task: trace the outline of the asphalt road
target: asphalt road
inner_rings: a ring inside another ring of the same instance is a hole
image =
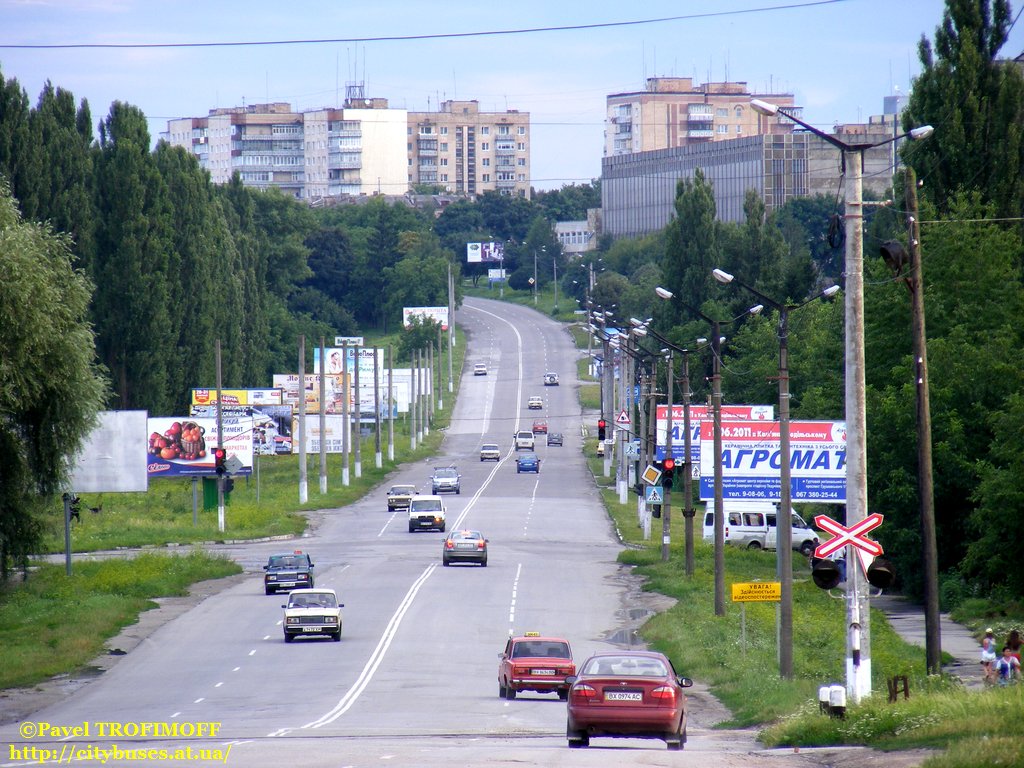
[[[442,533],[408,531],[404,512],[388,513],[383,487],[353,506],[323,512],[314,535],[297,543],[272,542],[224,547],[250,574],[157,629],[100,678],[19,723],[0,726],[0,765],[39,764],[45,749],[82,765],[139,765],[140,749],[172,750],[170,759],[151,752],[144,762],[273,766],[506,766],[799,766],[820,764],[824,756],[761,750],[749,732],[711,730],[726,713],[698,684],[691,698],[690,740],[683,753],[668,753],[660,741],[594,739],[591,749],[568,751],[565,740],[565,704],[552,695],[522,694],[513,701],[499,699],[496,676],[499,653],[509,633],[533,630],[568,637],[579,662],[592,652],[620,646],[653,605],[639,592],[637,580],[615,562],[620,546],[583,462],[575,372],[578,355],[563,327],[526,308],[484,300],[468,300],[456,317],[468,334],[467,373],[477,361],[489,364],[488,376],[465,375],[440,457],[405,467],[390,480],[428,488],[432,465],[455,463],[462,473],[462,495],[447,495],[448,526],[478,528],[490,539],[489,567],[440,565]],[[312,554],[317,586],[335,588],[345,605],[342,641],[305,640],[285,645],[280,628],[284,596],[264,596],[261,575],[268,554],[297,546]],[[563,447],[537,446],[542,463],[540,474],[516,474],[511,435],[540,415],[566,437]],[[33,735],[38,723],[90,729],[87,736]],[[486,441],[508,447],[501,462],[479,462],[478,449]],[[143,722],[183,728],[182,738],[144,732]],[[188,737],[187,731],[202,723],[216,724],[216,732]],[[546,370],[560,374],[561,387],[541,386]],[[542,412],[526,410],[531,394],[545,398]],[[193,760],[172,751],[187,748],[205,759]]]

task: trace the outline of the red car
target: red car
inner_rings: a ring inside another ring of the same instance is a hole
[[[548,431],[548,425],[546,420],[542,419],[538,419],[533,421],[532,426],[532,431],[536,434],[546,434]]]
[[[562,701],[568,697],[568,678],[576,673],[568,641],[555,637],[542,637],[538,632],[529,632],[522,636],[509,638],[501,657],[498,674],[499,697],[510,700],[515,699],[517,692],[532,691],[543,693],[556,692]]]
[[[631,651],[594,655],[584,662],[578,675],[566,679],[569,684],[567,739],[570,748],[587,747],[592,736],[604,736],[624,738],[655,738],[664,740],[669,750],[681,750],[686,740],[686,698],[683,689],[694,685],[691,679],[677,675],[669,659],[661,653]]]

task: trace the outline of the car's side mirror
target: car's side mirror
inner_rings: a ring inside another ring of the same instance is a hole
[[[679,685],[684,688],[688,687],[692,687],[694,683],[692,679],[682,676],[678,676],[677,679]]]
[[[574,675],[570,675],[565,678],[565,683],[571,686],[578,680],[578,676]]]
[[[287,605],[286,604],[282,604],[281,607],[282,609],[286,609],[287,607]]]
[[[345,604],[343,603],[339,603],[339,607],[345,607]]]
[[[269,565],[264,565],[263,568],[264,570],[268,570],[269,569]]]

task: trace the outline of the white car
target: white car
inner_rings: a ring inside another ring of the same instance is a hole
[[[544,373],[543,382],[545,386],[559,386],[559,378],[557,374],[553,372]]]
[[[500,461],[501,453],[499,446],[495,444],[488,443],[481,446],[480,453],[480,461],[482,462],[488,460]]]
[[[533,410],[538,409],[538,410],[543,408],[543,401],[542,397],[538,396],[531,396],[528,400],[528,409]]]
[[[320,637],[329,636],[335,641],[340,641],[342,628],[341,608],[345,605],[338,602],[337,595],[333,589],[294,589],[289,595],[289,602],[281,607],[285,609],[283,627],[285,643],[290,643],[297,637]]]
[[[474,366],[474,375],[477,376],[483,375],[487,375],[488,371],[486,363],[476,363]]]

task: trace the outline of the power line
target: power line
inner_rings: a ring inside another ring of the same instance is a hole
[[[67,49],[140,49],[269,46],[412,41],[516,35],[546,32],[576,31],[656,24],[670,22],[753,14],[774,11],[799,9],[845,2],[849,0],[811,0],[813,1],[729,11],[722,11],[616,22],[526,28],[455,33],[443,33],[415,35],[257,41],[236,41],[196,43],[96,43],[42,44],[0,44],[0,49],[56,50]]]

